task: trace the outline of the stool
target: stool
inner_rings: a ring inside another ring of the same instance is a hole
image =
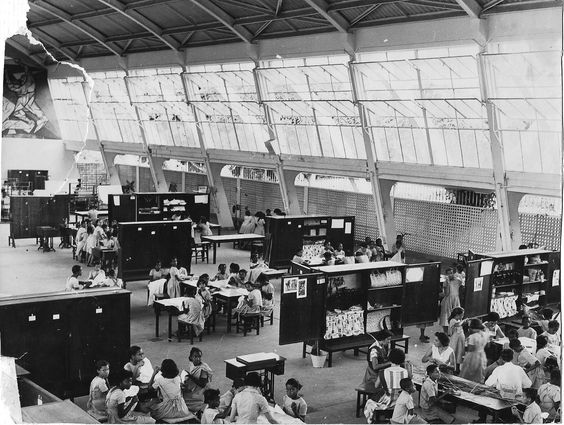
[[[259,335],[260,329],[260,321],[261,313],[248,313],[246,314],[239,314],[237,319],[236,326],[236,332],[238,333],[242,328],[244,336],[246,336],[246,334],[256,328],[257,335]]]
[[[209,247],[210,243],[208,242],[202,242],[194,245],[192,249],[192,255],[195,259],[195,263],[197,264],[198,256],[199,253],[200,255],[203,263],[204,259],[209,265]]]
[[[261,327],[264,327],[265,317],[266,317],[266,320],[269,320],[272,327],[273,323],[273,310],[272,310],[269,315],[265,316],[264,314],[261,314],[260,320],[261,322]]]
[[[177,338],[178,342],[181,342],[181,337],[183,332],[181,328],[186,327],[187,329],[189,339],[190,337],[190,342],[193,346],[194,335],[195,336],[192,324],[185,322],[181,320],[178,320],[178,325]],[[203,331],[198,337],[200,342],[202,341],[202,337]]]
[[[355,390],[357,391],[356,412],[356,418],[360,417],[362,411],[367,401],[368,397],[378,394],[382,392],[382,388],[376,388],[373,383],[361,383]]]

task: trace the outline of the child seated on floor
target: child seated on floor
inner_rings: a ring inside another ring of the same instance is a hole
[[[230,276],[226,271],[227,265],[222,263],[223,264],[219,264],[218,268],[218,272],[216,274],[211,280],[212,281],[223,280],[227,280],[229,277]]]
[[[140,388],[139,397],[142,400],[147,398],[151,398],[154,393],[149,387],[149,383],[153,375],[153,367],[149,359],[145,357],[145,355],[141,347],[134,345],[129,348],[128,352],[129,358],[129,362],[124,365],[123,369],[132,373],[133,380],[133,384]]]
[[[234,396],[239,392],[244,389],[244,382],[243,378],[236,378],[233,382],[232,388],[220,397],[220,402],[218,408],[219,412],[225,414],[225,417],[229,416],[231,411],[231,406]]]
[[[109,366],[109,362],[105,360],[100,360],[96,362],[96,368],[97,376],[93,378],[90,385],[89,396],[87,403],[87,412],[94,417],[99,419],[103,418],[107,418],[106,401],[106,396],[109,390],[108,378],[110,369]]]
[[[225,413],[220,412],[218,408],[220,404],[220,394],[219,390],[215,389],[206,389],[204,392],[204,402],[206,406],[203,411],[200,423],[203,424],[221,424],[225,423],[224,417],[226,417]]]
[[[283,400],[283,411],[288,415],[293,417],[298,418],[304,422],[307,412],[307,404],[303,398],[299,394],[300,389],[301,391],[302,386],[295,378],[289,378],[286,383],[286,394]]]

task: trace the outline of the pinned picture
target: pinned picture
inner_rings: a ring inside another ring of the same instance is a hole
[[[482,291],[483,285],[483,277],[479,277],[474,279],[474,292]]]
[[[297,298],[306,298],[307,296],[307,279],[299,279],[297,283]]]
[[[292,278],[284,279],[283,283],[284,285],[284,289],[283,293],[285,294],[290,293],[296,293],[298,288],[298,279],[299,278],[296,277]]]

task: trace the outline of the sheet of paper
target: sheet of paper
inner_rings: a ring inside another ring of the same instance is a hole
[[[552,283],[552,287],[560,286],[559,285],[559,280],[560,270],[556,269],[558,270],[554,270],[553,275]]]
[[[208,202],[208,195],[206,194],[204,195],[195,195],[194,198],[194,203],[197,204],[207,204]]]
[[[406,282],[421,282],[423,281],[424,269],[423,267],[411,267],[406,269]]]
[[[474,279],[474,292],[482,291],[483,285],[483,277],[479,277]]]
[[[120,196],[118,195],[114,196],[113,197],[114,206],[120,206]]]
[[[344,233],[347,234],[351,234],[352,232],[352,223],[348,222],[345,223]]]
[[[344,228],[345,222],[344,224],[344,219],[332,219],[331,222],[331,228],[336,229],[340,229]]]
[[[484,276],[489,275],[492,273],[493,263],[493,261],[483,261],[481,264],[480,276]]]

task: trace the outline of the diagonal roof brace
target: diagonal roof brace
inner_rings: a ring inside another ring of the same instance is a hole
[[[253,38],[253,34],[240,24],[235,24],[235,19],[222,9],[210,0],[189,0],[194,4],[212,16],[224,25],[245,42],[251,44]]]
[[[461,8],[471,17],[476,18],[480,18],[480,15],[482,11],[482,8],[479,3],[475,0],[456,0],[456,1]]]
[[[136,10],[130,8],[126,8],[126,5],[117,0],[96,0],[99,2],[116,11],[121,15],[125,16],[135,23],[151,33],[163,43],[174,51],[178,51],[178,47],[168,41],[163,37],[161,28]]]
[[[339,31],[344,33],[348,32],[350,25],[348,21],[338,12],[329,10],[329,5],[326,0],[305,0],[306,3],[315,10],[333,26]]]
[[[71,15],[66,12],[43,0],[30,0],[29,3],[31,6],[50,14],[58,18],[77,29],[96,41],[112,53],[120,57],[120,53],[106,42],[103,34],[81,22],[73,22]]]

